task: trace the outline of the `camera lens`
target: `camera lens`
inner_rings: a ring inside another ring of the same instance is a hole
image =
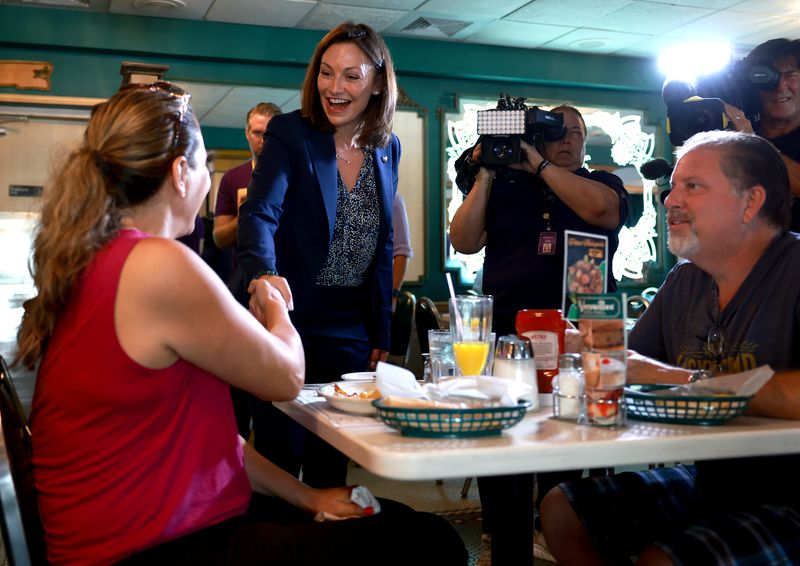
[[[504,161],[509,160],[513,156],[514,152],[514,146],[509,142],[505,140],[499,140],[492,144],[491,149],[492,155],[499,160]]]

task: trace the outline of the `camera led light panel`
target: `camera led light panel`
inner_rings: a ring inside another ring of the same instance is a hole
[[[492,109],[477,112],[477,133],[480,135],[494,135],[523,134],[525,133],[526,110],[500,110]]]

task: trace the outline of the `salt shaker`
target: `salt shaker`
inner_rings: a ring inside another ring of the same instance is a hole
[[[531,405],[528,410],[538,409],[539,404],[538,397],[537,374],[532,345],[528,338],[510,335],[498,337],[492,374],[495,377],[518,380],[532,387],[531,393],[522,396],[524,400],[530,401]]]
[[[584,383],[583,375],[581,369],[581,355],[574,354],[562,354],[559,358],[559,373],[553,378],[554,396],[554,407],[555,415],[564,419],[577,421],[580,414]]]
[[[422,353],[423,363],[423,368],[422,381],[426,383],[434,382],[433,378],[432,369],[432,363],[429,353]]]

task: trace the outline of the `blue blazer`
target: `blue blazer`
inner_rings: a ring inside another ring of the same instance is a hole
[[[247,200],[240,208],[238,235],[238,257],[242,274],[240,296],[245,296],[247,282],[271,269],[287,279],[292,290],[296,317],[306,313],[317,276],[324,265],[333,236],[337,198],[337,167],[333,135],[313,129],[298,111],[271,118],[265,137],[265,142],[249,185]],[[399,160],[401,152],[399,140],[393,134],[388,147],[373,150],[378,198],[381,211],[378,243],[375,256],[366,276],[366,282],[371,294],[371,305],[365,325],[371,348],[389,349],[389,332],[391,312],[392,265],[392,202],[397,189]]]

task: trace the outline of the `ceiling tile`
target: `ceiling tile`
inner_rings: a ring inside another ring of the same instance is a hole
[[[460,0],[456,2],[452,0],[428,0],[418,8],[427,13],[448,17],[453,17],[472,21],[479,20],[487,21],[498,19],[526,4],[531,0]]]
[[[244,24],[260,25],[280,27],[292,27],[298,24],[307,13],[313,9],[317,2],[309,0],[216,0],[206,16],[207,20]]]
[[[731,11],[742,12],[746,12],[763,14],[782,15],[784,16],[800,14],[800,5],[797,1],[777,0],[745,0],[731,7]],[[797,36],[797,32],[792,37]]]
[[[246,115],[249,110],[259,102],[272,102],[278,105],[285,113],[299,108],[300,104],[299,90],[266,87],[232,86],[190,82],[182,82],[177,84],[192,94],[191,104],[203,126],[210,126],[244,128]]]
[[[505,19],[509,20],[540,24],[546,24],[577,27],[586,26],[607,15],[633,3],[631,0],[535,0],[506,17]]]
[[[468,36],[469,42],[474,42],[508,46],[509,45],[522,48],[536,48],[569,32],[573,28],[501,20],[489,23],[474,33]]]
[[[184,19],[203,19],[213,0],[199,0],[171,2],[170,0],[111,0],[108,12],[142,16],[149,16]]]
[[[678,27],[713,13],[711,10],[685,6],[676,6],[646,2],[635,2],[601,18],[586,26],[593,28],[624,32],[634,31],[647,35],[656,35]]]
[[[604,30],[598,30],[579,28],[545,44],[543,47],[550,49],[577,51],[605,54],[617,52],[628,45],[642,42],[647,36],[643,34],[626,33]]]
[[[315,29],[330,30],[346,20],[368,24],[378,32],[382,31],[406,13],[400,10],[392,10],[364,7],[336,5],[330,4],[318,4],[300,23],[298,27],[309,29]]]
[[[425,0],[320,0],[320,3],[345,5],[376,8],[400,10],[412,10],[423,4]]]
[[[670,37],[663,35],[658,36],[652,36],[644,38],[640,41],[628,44],[615,53],[620,54],[644,57],[657,58],[664,49],[686,43],[686,39]]]
[[[191,98],[190,102],[200,122],[205,125],[205,118],[234,87],[230,85],[184,82],[182,81],[174,83],[191,94]],[[170,79],[167,75],[166,79]]]
[[[745,17],[743,13],[728,11],[713,14],[669,31],[665,34],[670,37],[679,37],[690,40],[722,40],[734,43],[752,46],[764,40],[787,34],[791,37],[797,36],[798,29],[796,19],[754,14],[749,14]],[[753,43],[753,38],[764,38]]]
[[[717,10],[726,9],[738,4],[743,0],[669,0],[664,2],[672,5],[683,6],[690,6],[707,9]],[[659,1],[657,0],[636,0],[639,1],[645,2],[652,1]],[[759,2],[763,0],[755,0]],[[778,0],[782,2],[786,0]]]

